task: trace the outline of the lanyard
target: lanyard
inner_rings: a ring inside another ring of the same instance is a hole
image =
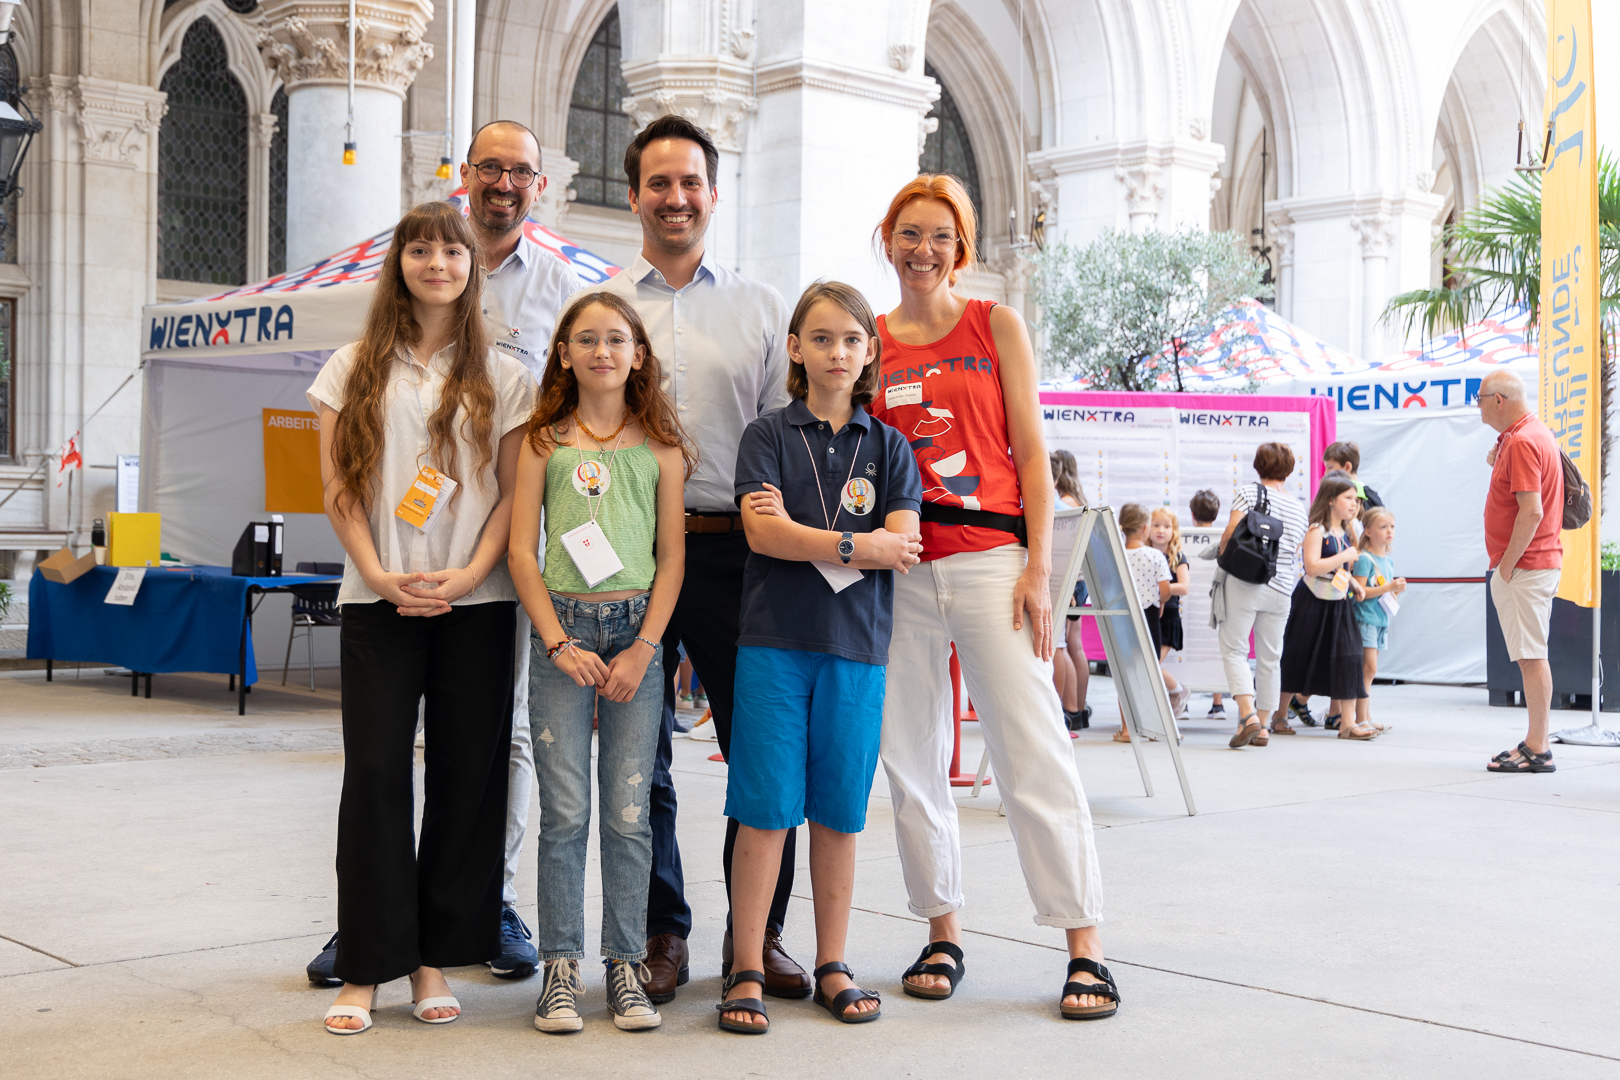
[[[598,509],[605,496],[605,488],[597,497],[594,505],[587,489],[583,496],[586,502],[590,521],[595,522]],[[606,464],[610,485],[612,482],[612,466],[621,443],[624,427],[621,426],[612,451]],[[575,445],[581,469],[585,461],[581,445],[583,434],[576,414],[575,423]],[[594,453],[600,454],[604,452],[600,449]]]
[[[820,478],[819,464],[810,448],[802,425],[799,429],[808,455],[812,463],[818,495],[821,501],[825,525],[828,531],[833,531],[833,526],[843,508],[840,502],[837,510],[829,517],[825,499],[824,488]],[[858,438],[849,473],[844,486],[848,485],[853,476],[853,472],[859,458],[859,450],[864,437],[864,430]]]

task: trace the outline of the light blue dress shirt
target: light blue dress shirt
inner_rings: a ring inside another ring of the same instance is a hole
[[[497,268],[486,276],[483,287],[483,310],[493,346],[523,363],[538,383],[543,374],[552,333],[567,299],[582,287],[582,283],[567,264],[523,235],[514,252]]]
[[[706,253],[695,276],[683,289],[672,289],[643,255],[595,290],[610,291],[630,301],[642,319],[683,427],[699,454],[699,464],[685,485],[685,505],[690,512],[736,512],[734,472],[743,432],[754,419],[791,401],[785,384],[789,363],[786,348],[790,310],[775,287],[736,274]]]

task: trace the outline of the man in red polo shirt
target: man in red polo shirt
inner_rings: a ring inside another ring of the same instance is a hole
[[[1497,371],[1483,379],[1478,399],[1482,421],[1501,434],[1486,459],[1493,466],[1484,513],[1484,531],[1493,576],[1490,589],[1510,656],[1520,667],[1529,721],[1527,737],[1516,749],[1499,754],[1486,766],[1489,771],[1507,773],[1555,771],[1547,739],[1552,683],[1548,654],[1548,629],[1553,598],[1560,580],[1562,551],[1560,536],[1564,497],[1560,448],[1549,430],[1530,409],[1523,380],[1511,371]]]

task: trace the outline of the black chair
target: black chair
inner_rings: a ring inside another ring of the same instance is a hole
[[[293,597],[291,609],[292,621],[281,684],[286,686],[294,638],[300,630],[305,634],[310,686],[311,691],[315,689],[313,661],[313,630],[319,626],[341,626],[341,617],[337,602],[339,584],[324,583],[295,587],[290,590]],[[344,571],[344,563],[298,562],[295,570],[301,574],[340,576]]]

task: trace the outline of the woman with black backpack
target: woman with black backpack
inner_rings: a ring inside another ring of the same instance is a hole
[[[1309,523],[1303,502],[1285,493],[1284,484],[1295,469],[1295,455],[1287,445],[1271,441],[1258,447],[1253,463],[1260,482],[1239,487],[1234,495],[1230,519],[1221,539],[1219,565],[1229,573],[1225,586],[1226,613],[1218,633],[1229,690],[1238,708],[1238,731],[1228,744],[1235,748],[1247,745],[1266,746],[1268,739],[1267,720],[1280,704],[1280,658],[1290,607],[1290,598],[1299,575],[1299,550]],[[1248,657],[1251,630],[1256,661],[1254,673],[1249,672]]]

